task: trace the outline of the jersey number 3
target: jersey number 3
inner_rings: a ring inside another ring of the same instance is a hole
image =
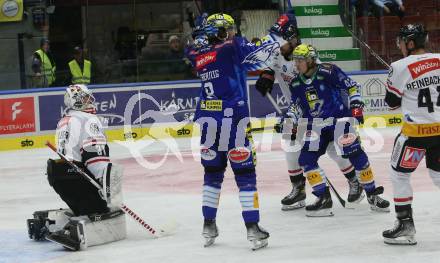
[[[434,112],[434,103],[432,102],[430,89],[428,88],[424,88],[419,91],[418,98],[418,106],[419,108],[423,107],[427,107],[429,113],[430,113]],[[439,97],[438,95],[436,106],[440,106],[440,86],[437,86],[437,92],[439,93]]]
[[[214,88],[212,83],[210,82],[205,82],[204,84],[204,88],[207,98],[213,98],[214,92]]]

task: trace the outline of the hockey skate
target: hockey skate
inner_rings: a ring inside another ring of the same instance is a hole
[[[216,237],[218,237],[218,228],[217,228],[215,219],[205,219],[203,227],[203,230],[202,235],[205,239],[204,247],[208,247],[214,244]]]
[[[45,238],[48,240],[57,243],[61,245],[68,250],[77,251],[86,246],[84,243],[85,238],[84,237],[84,223],[81,221],[72,221],[67,224],[64,229],[56,232],[52,233]]]
[[[296,183],[292,183],[293,188],[291,192],[281,200],[282,207],[281,209],[282,211],[286,211],[293,210],[305,207],[306,192],[305,191],[305,181],[301,181]]]
[[[333,216],[332,207],[333,201],[332,203],[331,195],[329,189],[329,187],[327,186],[324,194],[316,199],[315,203],[306,206],[306,216],[311,217],[322,217]]]
[[[388,212],[391,210],[389,209],[390,203],[386,200],[382,199],[379,195],[383,193],[384,189],[382,186],[378,186],[372,193],[367,193],[367,198],[368,202],[370,205],[370,209],[374,211],[383,212]]]
[[[365,195],[363,192],[363,188],[362,186],[357,179],[353,179],[355,180],[350,180],[348,181],[349,187],[349,195],[348,193],[346,208],[354,208],[364,199]]]
[[[267,246],[268,244],[269,233],[261,227],[256,223],[246,223],[247,233],[247,239],[251,242],[253,251],[258,250]]]
[[[417,244],[415,237],[416,232],[413,219],[410,212],[405,215],[407,216],[403,216],[398,217],[393,228],[388,230],[383,231],[384,243],[388,244],[397,245],[413,245]]]
[[[38,241],[45,240],[45,237],[49,234],[50,234],[49,230],[47,227],[48,219],[48,211],[37,211],[33,213],[33,219],[27,219],[27,223],[28,231],[29,238]]]
[[[27,226],[29,238],[36,241],[40,241],[45,240],[45,237],[51,233],[62,229],[67,222],[70,215],[71,209],[55,209],[49,210],[37,211],[33,213],[33,219],[27,219]]]

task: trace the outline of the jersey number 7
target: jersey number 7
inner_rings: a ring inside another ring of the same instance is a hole
[[[429,88],[424,88],[419,91],[418,98],[418,106],[419,108],[423,107],[427,107],[429,113],[430,113],[434,112],[434,103],[432,102],[430,90]],[[439,97],[438,95],[436,106],[440,106],[440,86],[437,86],[437,92],[439,93]]]

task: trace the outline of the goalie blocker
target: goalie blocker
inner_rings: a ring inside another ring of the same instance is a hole
[[[37,241],[46,239],[60,244],[69,249],[74,250],[84,249],[90,246],[98,245],[120,240],[126,238],[126,230],[125,215],[123,211],[118,208],[122,201],[121,182],[122,184],[122,170],[120,166],[110,163],[108,164],[105,175],[97,180],[103,187],[103,193],[99,192],[93,185],[78,174],[63,160],[55,160],[49,159],[47,163],[47,177],[50,184],[70,209],[47,210],[34,212],[33,218],[27,220],[28,232],[30,238]],[[81,167],[84,166],[80,163],[75,163]],[[83,169],[88,173],[91,174],[87,169]]]

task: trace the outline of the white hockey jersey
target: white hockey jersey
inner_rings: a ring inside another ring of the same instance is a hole
[[[275,72],[275,78],[278,82],[282,91],[283,95],[288,102],[291,98],[291,93],[289,89],[290,82],[295,78],[297,74],[297,70],[294,62],[286,60],[279,49],[278,49],[271,57],[268,63],[269,67]],[[286,42],[283,38],[273,34],[270,34],[273,40],[279,43],[281,48]],[[264,37],[262,40],[264,41]]]
[[[387,91],[401,99],[401,105],[403,116],[403,121],[402,134],[412,137],[424,137],[440,135],[440,54],[427,53],[420,55],[412,55],[391,64],[387,84]]]
[[[103,127],[98,117],[94,114],[73,110],[69,110],[65,115],[58,123],[56,131],[56,137],[57,151],[65,155],[68,160],[84,163],[84,165],[97,179],[106,174],[107,166],[110,161],[109,156],[106,136],[103,131]]]

